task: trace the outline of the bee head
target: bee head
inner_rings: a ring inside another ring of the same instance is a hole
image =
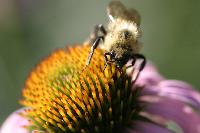
[[[125,48],[117,47],[119,48],[114,48],[110,53],[110,57],[112,61],[112,63],[113,61],[115,65],[119,68],[121,68],[127,63],[131,56],[131,51],[129,51],[130,49],[123,47]]]

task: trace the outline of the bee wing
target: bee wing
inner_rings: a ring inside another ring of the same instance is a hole
[[[117,18],[121,18],[126,20],[133,21],[138,25],[140,25],[140,16],[138,12],[134,9],[133,8],[127,9],[126,8],[120,1],[111,1],[108,6],[107,8],[107,12],[110,20],[113,21]]]
[[[127,9],[129,10],[127,11],[129,15],[130,20],[134,21],[138,26],[140,25],[141,21],[141,17],[138,11],[132,8],[129,8],[131,9]]]
[[[117,18],[124,18],[126,15],[126,9],[124,5],[119,1],[111,1],[108,6],[107,9],[108,16],[111,21],[113,21]]]

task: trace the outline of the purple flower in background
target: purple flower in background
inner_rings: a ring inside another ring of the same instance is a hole
[[[20,109],[14,112],[7,118],[3,124],[0,129],[0,133],[28,133],[28,131],[23,127],[28,125],[29,125],[29,124],[28,120],[18,114],[24,111],[24,109]]]
[[[143,71],[141,72],[136,84],[140,86],[144,86],[140,92],[138,98],[140,102],[143,106],[141,111],[139,111],[140,116],[144,119],[136,120],[132,119],[130,127],[124,128],[122,132],[139,133],[168,133],[172,132],[183,133],[200,133],[200,117],[199,113],[200,109],[200,94],[194,89],[189,85],[181,81],[175,80],[167,80],[162,76],[158,72],[152,64],[148,63]],[[1,133],[26,133],[29,132],[22,127],[29,125],[29,121],[24,117],[20,116],[18,112],[23,112],[27,109],[22,109],[13,113],[4,123],[1,128]]]

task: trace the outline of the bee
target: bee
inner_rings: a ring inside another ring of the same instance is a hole
[[[141,38],[140,23],[140,16],[138,12],[134,9],[126,9],[126,8],[121,2],[117,1],[111,1],[108,6],[107,8],[107,12],[109,20],[110,20],[107,26],[107,31],[102,24],[97,25],[94,29],[94,31],[90,36],[89,43],[93,42],[86,64],[87,67],[90,63],[95,49],[99,46],[107,52],[104,53],[105,63],[104,69],[105,69],[108,63],[114,63],[119,70],[121,70],[124,65],[126,65],[129,60],[132,60],[131,65],[127,66],[130,67],[135,65],[136,59],[142,59],[142,61],[140,64],[139,71],[141,71],[144,67],[146,63],[146,61],[145,56],[139,53],[141,48],[141,44],[139,41],[140,36]]]

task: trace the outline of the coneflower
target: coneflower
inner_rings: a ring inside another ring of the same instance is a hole
[[[152,65],[148,63],[144,70],[141,72],[137,82],[133,84],[131,80],[134,69],[131,73],[127,73],[125,66],[121,73],[111,63],[103,72],[104,64],[103,51],[99,49],[95,51],[91,64],[87,67],[84,66],[90,49],[86,46],[75,46],[58,50],[54,52],[40,63],[30,74],[25,84],[23,91],[23,98],[20,102],[26,107],[21,110],[11,115],[2,126],[1,133],[5,133],[18,132],[22,133],[33,132],[74,132],[78,133],[80,132],[93,133],[98,132],[102,133],[107,132],[111,132],[152,133],[162,133],[177,132],[196,133],[200,132],[200,118],[199,114],[200,108],[200,94],[191,88],[192,87],[180,81],[172,80],[165,80],[156,70]]]
[[[84,66],[87,58],[88,52],[90,48],[86,46],[74,46],[76,47],[57,50],[39,64],[30,74],[23,90],[23,99],[21,102],[24,106],[29,107],[22,115],[30,120],[30,126],[26,127],[32,130],[38,130],[50,132],[84,132],[82,133],[91,132],[114,132],[118,131],[125,126],[128,126],[132,119],[138,119],[138,112],[142,109],[139,105],[138,96],[140,88],[135,86],[133,92],[131,89],[131,78],[127,76],[125,69],[120,72],[111,64],[104,70],[104,66],[103,51],[99,49],[100,50],[95,51],[91,64],[87,67]]]

